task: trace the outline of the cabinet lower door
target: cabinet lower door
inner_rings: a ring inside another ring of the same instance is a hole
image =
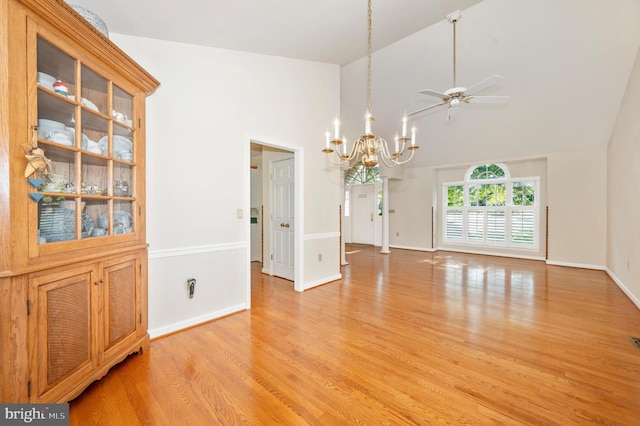
[[[101,362],[107,362],[114,356],[118,355],[122,356],[122,350],[137,340],[140,326],[139,293],[139,277],[140,263],[136,254],[112,260],[104,263],[102,274],[104,281],[101,288],[101,298],[104,311],[100,318],[101,337],[102,341],[100,350],[101,356]]]
[[[32,365],[32,380],[30,390],[30,399],[35,402],[57,400],[71,392],[83,382],[94,367],[94,358],[92,344],[92,293],[91,289],[95,272],[94,266],[88,265],[69,270],[42,275],[37,275],[30,278],[30,325],[32,342],[30,346],[35,353],[30,354],[36,360]]]

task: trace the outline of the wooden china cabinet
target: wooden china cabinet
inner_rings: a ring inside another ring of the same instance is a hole
[[[147,317],[147,246],[145,232],[145,99],[160,83],[62,0],[0,0],[0,403],[52,403],[69,401],[131,354],[148,348]],[[45,161],[49,161],[48,175],[43,172]]]

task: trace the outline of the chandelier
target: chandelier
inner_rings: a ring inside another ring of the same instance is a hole
[[[367,80],[367,110],[365,118],[365,132],[354,143],[351,150],[347,150],[347,141],[343,134],[340,138],[340,122],[337,117],[334,122],[334,133],[332,139],[330,132],[326,131],[326,146],[322,151],[326,153],[329,162],[335,165],[341,165],[345,164],[350,168],[359,161],[366,167],[370,168],[377,166],[379,158],[388,167],[394,167],[408,162],[412,159],[415,150],[419,148],[415,143],[416,130],[414,125],[411,130],[411,136],[407,136],[407,114],[402,117],[402,129],[401,136],[395,135],[394,146],[390,148],[386,140],[372,133],[372,124],[375,119],[371,114],[371,93],[372,21],[371,0],[368,0],[368,57]],[[405,155],[408,150],[409,154]]]

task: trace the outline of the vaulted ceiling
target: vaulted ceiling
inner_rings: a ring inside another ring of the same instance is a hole
[[[457,9],[463,9],[457,29],[457,84],[468,87],[493,73],[506,77],[502,83],[481,94],[510,95],[510,101],[503,105],[463,105],[454,121],[446,122],[446,109],[435,109],[414,117],[420,146],[413,165],[438,165],[539,156],[555,151],[571,151],[606,146],[640,45],[640,0],[373,0],[373,110],[376,120],[374,131],[390,139],[400,127],[401,114],[438,102],[417,92],[422,89],[445,90],[452,86],[452,27],[444,16]],[[351,124],[352,139],[358,134],[366,106],[366,0],[134,0],[70,0],[99,14],[112,32],[342,65],[341,72],[341,116]],[[318,135],[319,147],[323,144],[323,135]]]
[[[111,0],[107,2],[92,0],[67,0],[98,14],[105,22],[110,31],[117,33],[286,57],[338,64],[346,64],[366,55],[367,24],[367,0]],[[376,48],[381,48],[433,24],[455,9],[464,9],[483,0],[372,0],[375,30],[374,43]]]

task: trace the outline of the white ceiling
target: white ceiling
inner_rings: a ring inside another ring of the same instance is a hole
[[[110,32],[278,56],[338,64],[345,64],[366,55],[367,23],[367,0],[109,0],[67,0],[93,11],[105,22]],[[372,4],[374,49],[379,49],[433,24],[455,9],[464,9],[482,0],[373,0]]]
[[[544,156],[551,152],[590,149],[607,146],[640,44],[640,0],[373,0],[373,112],[376,118],[374,133],[390,139],[399,128],[401,114],[432,104],[437,100],[416,93],[421,89],[446,90],[452,86],[452,28],[444,16],[461,8],[463,17],[458,25],[458,84],[467,87],[492,74],[504,75],[505,81],[481,94],[512,96],[506,105],[462,105],[455,121],[447,122],[445,109],[432,110],[415,118],[420,146],[412,165],[443,165]],[[109,0],[71,0],[102,16],[110,32],[286,57],[341,64],[341,120],[358,124],[357,128],[345,129],[350,142],[360,133],[366,104],[366,0]],[[319,147],[324,143],[322,134],[317,136]]]

